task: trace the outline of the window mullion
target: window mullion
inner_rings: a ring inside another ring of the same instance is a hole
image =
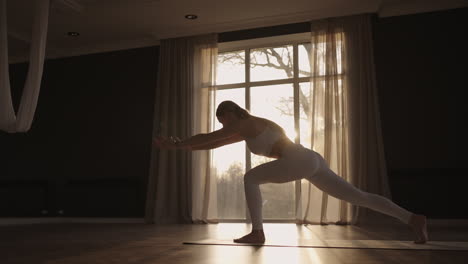
[[[298,45],[294,43],[293,48],[293,86],[294,92],[293,90],[294,102],[293,104],[294,108],[294,122],[296,134],[295,143],[300,143],[299,128],[300,130],[299,113],[300,108],[299,93],[299,76],[298,55]]]
[[[251,85],[250,80],[250,49],[246,49],[245,52],[245,99],[246,109],[251,112],[250,95],[250,89]],[[246,172],[251,169],[251,154],[247,146],[247,144],[245,148],[246,150],[245,154],[246,156],[246,166],[245,170]],[[251,221],[250,216],[248,212],[248,207],[246,203],[245,209],[246,207],[245,213],[246,219],[249,223]]]
[[[298,45],[297,43],[293,45],[293,66],[294,82],[293,84],[294,90],[293,94],[294,98],[294,104],[293,102],[294,110],[294,122],[296,135],[295,139],[295,143],[300,144],[300,111],[299,88],[300,90],[299,83],[299,70]],[[299,205],[301,194],[301,180],[297,180],[295,183],[295,212],[296,216],[302,215],[302,210],[300,204]]]

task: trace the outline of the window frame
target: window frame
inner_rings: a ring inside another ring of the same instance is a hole
[[[251,110],[250,99],[251,96],[250,91],[252,87],[256,87],[272,85],[289,84],[293,84],[293,92],[294,100],[293,104],[294,112],[294,127],[297,135],[293,142],[300,144],[300,111],[299,94],[300,84],[309,82],[313,79],[319,79],[325,76],[314,76],[299,77],[299,50],[298,45],[310,43],[311,39],[311,32],[276,36],[272,37],[260,38],[237,41],[218,43],[218,54],[235,51],[243,50],[245,53],[245,82],[237,83],[215,85],[217,90],[234,89],[238,88],[245,89],[245,105],[247,110]],[[283,46],[292,45],[293,49],[293,78],[282,79],[250,82],[250,51],[254,49]],[[301,195],[301,179],[295,182],[295,210],[301,210],[301,207],[297,205]],[[222,223],[242,223],[250,220],[248,210],[246,205],[245,219],[217,219]],[[245,161],[245,171],[251,170],[251,153],[246,146]],[[296,218],[286,219],[274,219],[270,218],[263,221],[267,223],[288,223],[293,222]],[[343,79],[345,74],[343,70],[337,77]],[[295,215],[301,215],[302,211],[295,211]]]

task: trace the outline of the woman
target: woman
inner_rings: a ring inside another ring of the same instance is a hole
[[[359,206],[363,206],[394,217],[411,226],[416,236],[415,243],[425,243],[428,239],[425,216],[414,214],[400,207],[385,197],[361,191],[353,186],[330,170],[322,156],[316,152],[294,143],[286,136],[284,130],[277,124],[269,120],[251,115],[247,111],[231,101],[223,101],[217,108],[216,115],[223,128],[210,133],[196,135],[184,140],[173,138],[168,139],[160,136],[153,140],[157,147],[168,149],[203,150],[212,149],[225,145],[245,140],[250,151],[255,154],[277,159],[249,170],[244,177],[245,196],[252,221],[252,232],[233,241],[239,243],[264,243],[265,239],[262,222],[262,200],[259,185],[266,183],[283,183],[298,180],[305,178],[321,190],[332,196]]]

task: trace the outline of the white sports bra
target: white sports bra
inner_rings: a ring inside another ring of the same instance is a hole
[[[281,137],[283,133],[280,131],[273,129],[269,126],[267,125],[263,131],[258,135],[256,137],[250,138],[246,138],[245,140],[250,151],[255,154],[260,155],[269,155],[271,152],[274,143]]]

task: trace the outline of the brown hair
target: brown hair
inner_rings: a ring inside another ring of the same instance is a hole
[[[222,116],[227,112],[231,112],[235,114],[238,118],[243,119],[250,117],[250,115],[248,111],[242,108],[238,105],[232,101],[222,101],[218,106],[216,112],[216,116]]]

